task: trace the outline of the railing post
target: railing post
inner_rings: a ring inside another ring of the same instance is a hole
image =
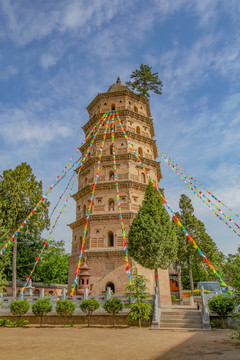
[[[111,288],[109,287],[107,287],[107,291],[106,298],[107,300],[111,299]]]
[[[88,288],[85,288],[84,291],[84,300],[88,300]]]
[[[153,314],[151,328],[160,328],[160,312],[158,296],[158,288],[156,285],[155,290],[154,300],[153,307]]]
[[[42,288],[40,290],[40,299],[44,298],[44,294],[45,290],[46,289]]]
[[[208,306],[208,302],[206,300],[204,292],[204,288],[202,284],[200,287],[201,291],[202,305],[202,328],[205,330],[211,330],[210,321],[209,310]]]
[[[66,292],[64,287],[62,290],[61,300],[65,300],[66,298]]]
[[[19,296],[20,301],[21,300],[23,300],[23,294],[24,296],[23,291],[21,288]]]

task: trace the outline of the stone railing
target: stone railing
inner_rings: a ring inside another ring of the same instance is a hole
[[[202,314],[201,312],[202,318],[202,326],[204,330],[211,330],[210,321],[209,309],[208,304],[208,299],[206,298],[206,294],[204,292],[204,288],[202,284],[200,287],[201,291],[202,307]]]
[[[107,293],[100,295],[88,295],[88,289],[85,289],[84,295],[73,295],[73,300],[70,296],[66,295],[65,289],[62,289],[62,296],[45,296],[43,287],[41,290],[40,295],[37,296],[32,294],[31,289],[25,288],[28,289],[27,294],[23,294],[22,289],[17,298],[18,300],[27,299],[31,306],[38,300],[36,299],[48,298],[53,306],[50,316],[56,314],[55,308],[58,300],[66,300],[64,299],[72,300],[75,305],[76,305],[76,309],[74,313],[76,315],[83,314],[79,306],[83,300],[90,298],[94,298],[98,301],[100,305],[99,312],[106,312],[103,308],[104,303],[109,299],[114,297],[119,299],[125,305],[132,303],[134,301],[130,296],[130,298],[124,295],[111,295],[111,289],[107,287]],[[0,316],[10,315],[10,308],[11,302],[16,299],[10,296],[0,298]],[[147,301],[152,305],[152,307],[156,309],[154,306],[154,302],[155,296],[152,297],[154,298]],[[28,313],[31,314],[31,309]],[[128,312],[127,308],[125,311]]]

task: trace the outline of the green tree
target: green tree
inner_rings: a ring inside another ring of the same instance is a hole
[[[147,279],[143,275],[139,275],[136,267],[133,267],[131,273],[132,279],[132,283],[126,286],[127,294],[128,297],[133,299],[133,302],[132,302],[126,306],[130,309],[128,316],[128,321],[138,321],[139,327],[141,327],[142,320],[149,320],[151,314],[152,308],[151,304],[146,301],[152,298],[146,287]]]
[[[43,316],[44,316],[48,313],[52,311],[52,305],[50,301],[50,299],[46,298],[42,298],[44,299],[37,299],[35,303],[32,306],[32,311],[35,316],[40,317],[40,325],[42,328]]]
[[[70,300],[58,300],[56,306],[56,311],[59,316],[64,318],[65,322],[65,324],[67,323],[67,319],[71,317],[76,308],[75,304]]]
[[[113,299],[108,299],[103,306],[104,310],[108,313],[112,315],[113,319],[113,328],[115,325],[115,315],[119,313],[119,312],[123,310],[123,306],[121,302],[118,298],[111,298]]]
[[[14,169],[4,170],[0,178],[0,209],[2,221],[1,225],[9,230],[11,234],[16,231],[32,210],[41,199],[43,195],[42,190],[42,182],[36,180],[36,179],[29,164],[23,163]],[[49,203],[45,200],[36,210],[29,223],[29,231],[32,232],[33,230],[38,234],[45,228],[49,226],[48,209]],[[17,236],[14,235],[12,271],[13,279],[12,277],[13,285],[13,296],[16,297],[16,270],[17,248]]]
[[[230,254],[227,256],[226,263],[224,267],[225,270],[228,275],[229,275],[230,279],[230,284],[240,295],[240,246],[236,254]]]
[[[34,281],[43,282],[48,284],[53,283],[62,283],[66,284],[68,280],[68,260],[69,254],[65,254],[64,242],[63,240],[59,241],[50,240],[47,248],[41,259],[38,264],[34,277]]]
[[[208,305],[211,311],[215,312],[216,313],[221,316],[226,316],[231,313],[234,309],[234,299],[228,296],[223,295],[214,296],[214,297],[208,301]]]
[[[138,93],[142,96],[149,98],[150,96],[148,91],[152,91],[156,93],[161,95],[162,93],[163,82],[160,80],[158,76],[158,72],[154,73],[152,73],[152,69],[149,65],[145,65],[141,64],[140,69],[136,69],[136,70],[132,72],[130,78],[135,80],[126,82],[126,85],[130,87],[133,91],[134,90],[136,89]]]
[[[8,270],[11,265],[12,261],[11,257],[12,257],[11,251],[8,251],[9,249],[7,251],[3,252],[3,255],[0,255],[0,298],[2,293],[4,293],[4,289],[7,284],[7,276],[6,274],[7,268]],[[0,225],[0,249],[2,249],[5,244],[7,240],[6,237],[3,237],[7,230]]]
[[[218,269],[219,272],[222,268],[222,265],[224,261],[224,255],[218,250],[217,246],[210,236],[207,233],[204,225],[200,220],[195,217],[193,207],[190,198],[183,194],[182,194],[179,201],[180,213],[176,213],[177,216],[191,237],[192,237],[203,253]],[[182,269],[182,283],[185,288],[190,288],[192,292],[199,281],[205,281],[210,279],[202,267],[201,263],[204,259],[199,254],[199,252],[195,250],[191,242],[187,240],[186,235],[173,219],[176,230],[178,242],[178,252],[177,261]],[[209,268],[209,276],[215,279]]]
[[[30,305],[28,301],[28,300],[24,299],[26,300],[15,300],[11,302],[10,308],[10,312],[14,315],[18,316],[19,322],[20,320],[22,315],[23,315],[28,312],[29,308],[30,310]]]
[[[94,298],[90,298],[92,299],[83,300],[80,305],[80,309],[87,315],[88,323],[88,328],[90,325],[90,317],[94,311],[98,309],[100,306],[99,302]]]
[[[151,182],[147,186],[143,203],[141,208],[132,223],[130,229],[128,236],[128,250],[131,257],[145,268],[154,269],[156,274],[158,268],[166,269],[173,262],[174,262],[177,256],[177,239],[174,226],[171,221],[169,216],[163,206],[161,198],[153,186]],[[157,285],[157,276],[156,278],[156,287]]]

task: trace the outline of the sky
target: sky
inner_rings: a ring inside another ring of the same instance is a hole
[[[164,83],[162,95],[151,94],[150,103],[156,135],[157,146],[236,213],[240,214],[240,168],[239,164],[240,136],[240,0],[173,0],[131,0],[84,0],[80,1],[70,0],[41,1],[33,0],[0,0],[0,171],[15,167],[24,161],[30,164],[37,179],[43,181],[43,189],[46,191],[83,140],[82,126],[89,120],[86,107],[98,93],[106,92],[119,75],[123,83],[129,80],[132,72],[142,64],[148,64]],[[179,177],[162,160],[161,165],[163,177],[159,185],[164,188],[166,199],[173,210],[177,212],[180,195],[184,193],[191,198],[197,217],[204,222],[207,232],[225,254],[236,252],[240,242],[239,237],[212,213],[186,186]],[[71,245],[71,231],[67,225],[75,220],[75,203],[72,198],[52,235],[55,240],[64,240],[69,253]],[[49,194],[52,209],[65,188],[68,178]],[[52,224],[62,207],[58,207],[52,218]]]

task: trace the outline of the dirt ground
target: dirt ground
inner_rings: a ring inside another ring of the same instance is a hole
[[[240,360],[240,346],[236,346],[236,342],[230,339],[231,330],[197,331],[178,331],[141,329],[137,328],[87,328],[83,327],[65,328],[42,328],[32,327],[30,328],[0,328],[0,359],[3,360],[30,360],[44,359],[53,360],[58,359],[71,360],[75,359],[100,360],[176,360]]]

